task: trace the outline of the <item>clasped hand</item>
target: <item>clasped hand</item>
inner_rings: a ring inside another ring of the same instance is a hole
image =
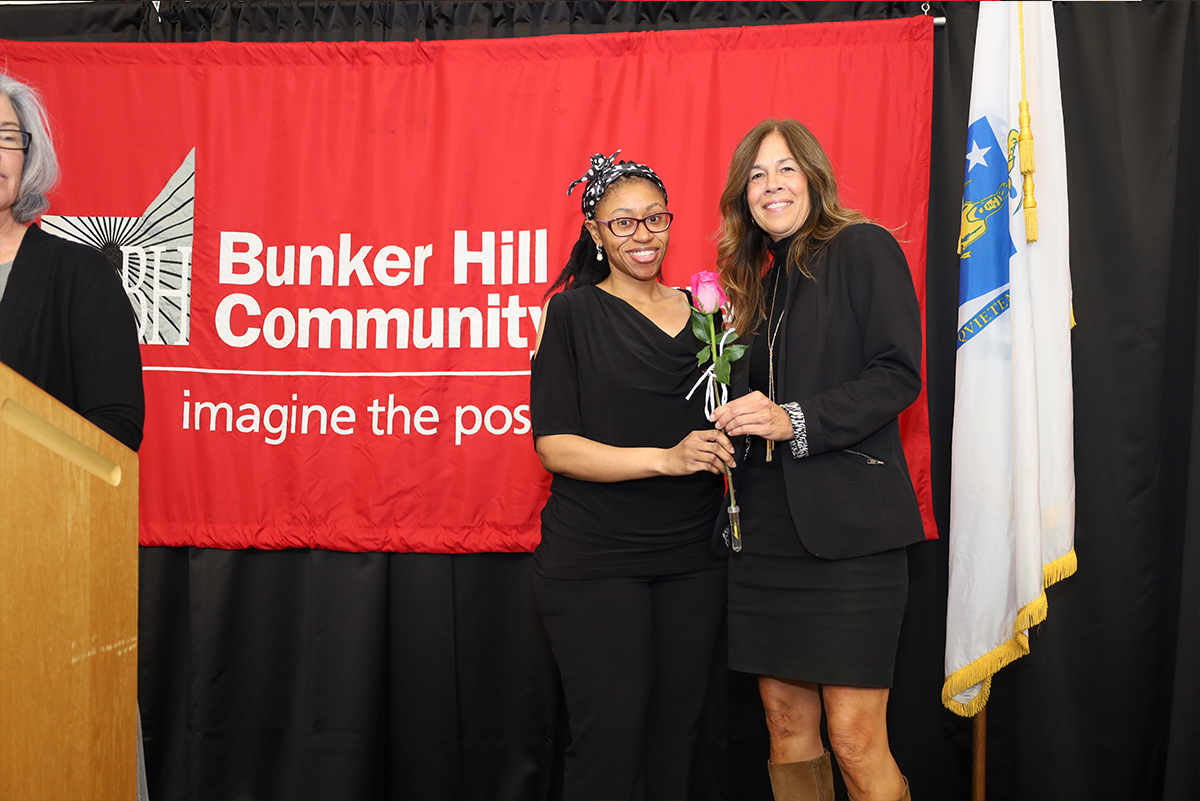
[[[735,467],[733,444],[725,434],[714,429],[692,431],[677,445],[666,451],[663,466],[663,473],[667,475],[682,476],[704,471],[720,474],[728,467]]]
[[[754,391],[716,408],[710,417],[715,427],[730,437],[753,435],[774,441],[786,441],[792,439],[794,435],[791,419],[783,409],[758,391]]]

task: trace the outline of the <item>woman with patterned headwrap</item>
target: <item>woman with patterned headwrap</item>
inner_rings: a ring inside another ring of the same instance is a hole
[[[564,797],[571,799],[684,798],[710,667],[725,612],[725,563],[711,554],[710,535],[721,506],[723,467],[733,464],[732,444],[706,420],[702,393],[688,394],[701,375],[695,354],[702,346],[691,330],[690,296],[659,281],[672,218],[664,184],[649,166],[614,160],[620,151],[608,159],[597,153],[587,174],[569,187],[583,182],[583,228],[567,264],[550,291],[563,287],[545,306],[532,368],[531,413],[535,450],[553,478],[550,497],[542,513],[542,540],[534,555],[535,593],[562,677],[572,739],[566,757]]]

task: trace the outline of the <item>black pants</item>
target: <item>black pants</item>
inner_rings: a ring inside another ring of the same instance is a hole
[[[725,614],[726,576],[723,568],[669,576],[563,580],[534,576],[534,590],[562,677],[572,739],[566,755],[564,794],[566,801],[597,799],[682,799],[688,797],[688,778],[714,651]]]

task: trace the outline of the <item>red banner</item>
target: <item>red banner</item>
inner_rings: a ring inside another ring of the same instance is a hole
[[[65,176],[42,225],[51,232],[96,244],[118,265],[140,322],[148,409],[141,463],[141,542],[145,545],[447,552],[532,550],[548,483],[529,437],[528,367],[543,298],[580,231],[579,202],[564,192],[598,151],[652,164],[668,188],[675,219],[664,277],[683,286],[694,271],[713,268],[717,200],[733,148],[748,129],[765,117],[796,117],[809,126],[829,150],[847,202],[898,233],[923,298],[932,84],[932,21],[928,19],[428,43],[258,44],[104,44],[4,42],[7,70],[44,91]],[[924,396],[909,414],[906,444],[930,530],[927,423]]]

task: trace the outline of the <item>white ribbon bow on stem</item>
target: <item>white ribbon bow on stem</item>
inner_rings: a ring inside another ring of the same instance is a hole
[[[705,416],[710,417],[715,408],[728,402],[728,386],[717,381],[715,374],[715,359],[708,366],[689,392],[685,399],[690,400],[695,391],[707,380],[707,384],[705,392]],[[736,331],[728,327],[722,334],[717,344],[716,349],[718,357],[723,354],[727,340],[732,336],[736,337]]]

